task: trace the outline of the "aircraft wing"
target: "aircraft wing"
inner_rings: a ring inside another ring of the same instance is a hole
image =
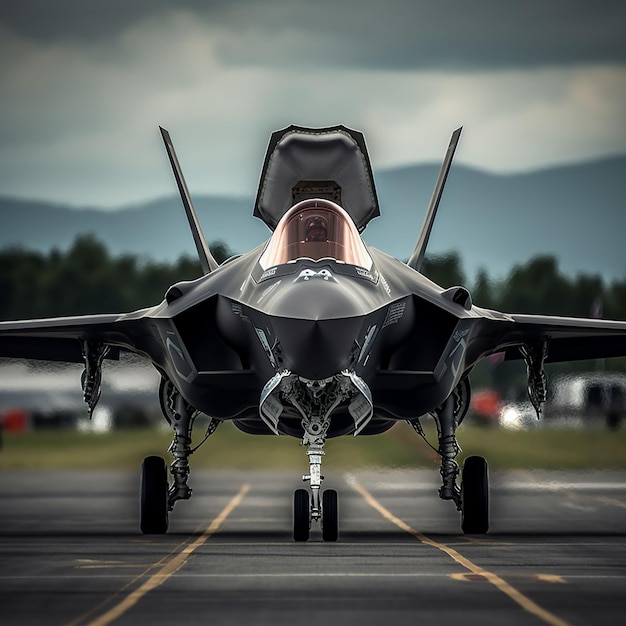
[[[545,362],[553,362],[626,356],[626,321],[622,321],[537,315],[514,314],[510,316],[515,322],[508,327],[502,342],[508,344],[505,350],[505,359],[520,359],[521,355],[517,346],[545,340],[549,341],[548,355]]]
[[[138,352],[137,338],[147,333],[144,328],[146,320],[142,315],[143,310],[130,314],[112,314],[92,315],[0,322],[0,357],[40,359],[44,360],[74,362],[83,362],[83,341],[94,341],[106,344],[114,348],[108,352],[107,358],[117,358],[120,348]]]

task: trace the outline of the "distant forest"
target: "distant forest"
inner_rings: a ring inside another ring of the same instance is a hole
[[[4,320],[99,313],[128,312],[161,303],[169,286],[180,281],[193,279],[202,275],[200,263],[186,256],[181,257],[174,264],[160,263],[133,255],[112,256],[104,244],[91,235],[77,236],[70,249],[65,252],[54,250],[48,253],[12,247],[0,251],[0,319]],[[217,242],[210,245],[212,253],[219,263],[232,255],[232,251],[223,243]]]
[[[179,281],[194,279],[201,275],[200,263],[184,255],[174,264],[159,263],[133,255],[112,256],[102,242],[90,234],[78,237],[66,253],[56,250],[46,253],[20,248],[0,249],[0,319],[4,320],[97,313],[127,312],[159,303],[170,285]],[[626,279],[608,284],[598,275],[580,275],[572,278],[560,273],[557,259],[550,256],[537,256],[525,264],[514,266],[504,281],[493,281],[486,270],[481,270],[472,282],[464,273],[459,257],[454,254],[427,257],[423,269],[424,274],[441,286],[465,285],[470,291],[476,305],[508,312],[535,313],[587,317],[594,316],[612,319],[626,319]],[[227,244],[217,241],[210,245],[213,254],[220,263],[233,254]]]

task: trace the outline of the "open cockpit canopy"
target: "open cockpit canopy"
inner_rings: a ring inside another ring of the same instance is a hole
[[[363,231],[369,221],[380,214],[369,156],[362,133],[342,126],[315,129],[296,126],[291,126],[272,134],[266,154],[253,214],[264,221],[270,229],[274,230],[285,213],[302,200],[318,198],[330,200],[341,206],[351,217],[359,232]]]
[[[370,270],[372,261],[352,219],[343,208],[331,201],[322,199],[309,199],[299,202],[287,211],[278,224],[260,260],[261,267],[265,270],[269,268],[306,258],[316,261],[328,258],[344,263],[361,267]]]

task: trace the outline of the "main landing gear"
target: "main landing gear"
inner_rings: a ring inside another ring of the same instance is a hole
[[[215,430],[220,422],[214,420],[210,420],[203,440],[195,447],[191,448],[193,424],[198,412],[187,403],[169,380],[162,379],[160,390],[161,407],[164,415],[174,430],[174,438],[168,450],[174,458],[170,466],[170,473],[172,477],[172,484],[168,486],[167,471],[165,460],[157,456],[146,457],[142,465],[141,480],[140,527],[143,534],[164,534],[168,527],[168,515],[178,500],[189,499],[193,490],[188,486],[189,466],[189,457]]]
[[[433,415],[438,430],[438,448],[433,448],[441,457],[441,468],[442,486],[439,490],[440,499],[452,500],[461,514],[461,527],[463,532],[469,534],[484,534],[488,532],[489,524],[489,483],[487,462],[483,457],[473,456],[466,458],[462,472],[462,480],[460,488],[456,481],[461,470],[455,458],[461,450],[456,439],[456,429],[458,425],[464,400],[455,391]],[[410,422],[414,429],[426,440],[420,421],[417,419]]]
[[[160,391],[163,412],[174,431],[174,438],[169,450],[174,459],[170,467],[172,483],[168,486],[166,462],[160,457],[147,457],[142,466],[141,501],[141,531],[146,534],[161,534],[167,532],[169,512],[177,501],[191,497],[191,490],[187,482],[189,474],[189,456],[199,447],[191,448],[192,427],[197,413],[184,399],[169,380],[163,379]],[[463,416],[463,409],[467,404],[467,391],[460,385],[433,415],[438,431],[438,445],[435,449],[441,457],[441,469],[442,485],[439,491],[440,498],[453,501],[462,515],[461,526],[464,533],[485,534],[489,527],[489,483],[487,462],[481,457],[473,456],[466,459],[462,472],[460,488],[456,482],[460,471],[456,458],[460,450],[456,438],[456,429]],[[308,412],[302,409],[302,399],[294,397],[291,402],[301,411],[303,434],[302,446],[307,446],[309,473],[302,478],[309,483],[309,489],[297,489],[294,494],[293,507],[293,539],[299,542],[308,541],[313,522],[320,522],[323,540],[333,542],[338,540],[338,499],[336,490],[329,489],[322,492],[321,487],[324,478],[321,473],[321,465],[332,409],[339,403],[341,396],[332,393],[326,401],[322,396],[324,385],[317,385],[310,394],[312,398]],[[219,422],[212,420],[200,445],[214,432]],[[425,438],[419,418],[410,422],[418,433]]]

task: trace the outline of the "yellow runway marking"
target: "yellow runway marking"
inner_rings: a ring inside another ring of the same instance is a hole
[[[348,482],[366,501],[370,506],[376,510],[386,519],[398,527],[416,538],[422,543],[443,552],[474,575],[479,579],[484,579],[510,598],[522,608],[552,626],[571,626],[569,623],[543,608],[516,589],[495,573],[488,571],[477,565],[454,549],[444,544],[433,540],[416,530],[394,515],[380,503],[361,485],[353,477],[349,477]]]
[[[562,584],[566,584],[565,580],[561,576],[557,575],[545,574],[537,574],[533,577],[537,580],[553,583]]]
[[[142,568],[144,569],[149,566],[145,564],[122,564],[118,565],[108,564],[103,564],[99,565],[93,564],[91,565],[80,565],[77,569],[85,570],[86,569],[135,569]]]
[[[453,573],[448,576],[454,580],[461,581],[489,581],[483,574],[477,574],[465,572],[460,573]],[[548,574],[536,574],[531,576],[532,579],[544,582],[562,584],[566,584],[566,582],[561,576]]]
[[[626,508],[626,503],[617,499],[603,496],[596,496],[596,500],[608,505],[615,506],[622,508]]]
[[[510,542],[505,542],[497,540],[484,539],[473,537],[468,536],[464,536],[460,538],[469,543],[484,545],[496,545],[505,546],[516,545]]]
[[[129,568],[141,568],[145,570],[147,568],[154,567],[154,564],[140,563],[127,563],[123,561],[115,560],[106,560],[84,559],[77,559],[76,569],[106,569]]]
[[[89,623],[88,626],[105,626],[117,619],[135,605],[148,593],[164,583],[184,565],[191,554],[205,543],[212,535],[216,533],[227,518],[240,503],[249,490],[249,485],[245,484],[221,512],[196,540],[187,545],[164,565],[138,588],[130,593],[116,605],[99,617]]]
[[[453,573],[448,576],[454,580],[461,581],[485,581],[487,580],[483,575],[464,572],[460,573]]]

